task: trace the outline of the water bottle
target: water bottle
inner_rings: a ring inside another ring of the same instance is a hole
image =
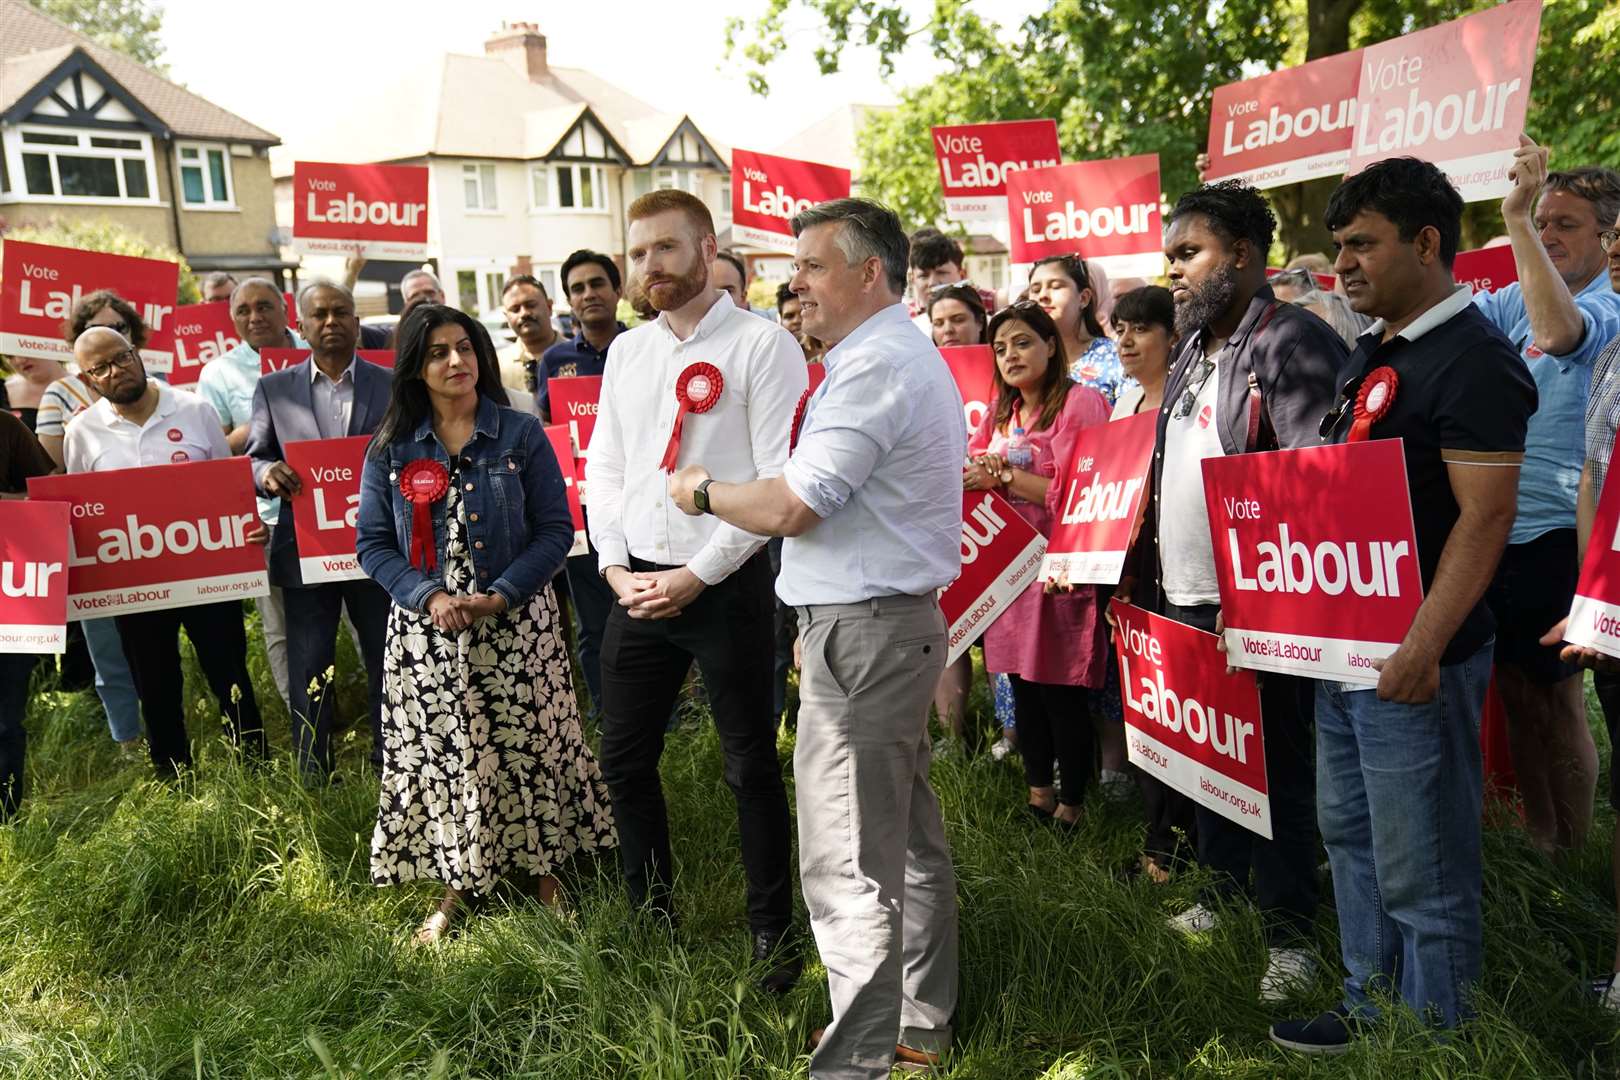
[[[1014,427],[1005,448],[1004,459],[1009,468],[1028,472],[1033,471],[1034,452],[1023,427]]]

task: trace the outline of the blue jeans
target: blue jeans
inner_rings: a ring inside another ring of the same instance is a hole
[[[1338,683],[1318,682],[1316,692],[1318,822],[1331,865],[1345,967],[1345,1003],[1352,1012],[1370,1018],[1378,1013],[1368,994],[1391,994],[1443,1027],[1452,1027],[1473,1014],[1469,996],[1482,970],[1481,855],[1482,766],[1478,727],[1491,672],[1492,643],[1466,659],[1440,669],[1440,691],[1428,705],[1405,705],[1379,700],[1375,690],[1342,691]]]
[[[113,617],[83,620],[82,627],[95,671],[95,687],[105,709],[111,734],[115,741],[124,742],[140,737],[142,732],[139,699]]]

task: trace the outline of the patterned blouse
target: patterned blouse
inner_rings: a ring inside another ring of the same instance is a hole
[[[1137,384],[1124,373],[1115,342],[1105,336],[1098,336],[1093,338],[1084,352],[1070,364],[1069,375],[1072,380],[1096,390],[1102,394],[1111,408],[1116,402],[1122,391]]]

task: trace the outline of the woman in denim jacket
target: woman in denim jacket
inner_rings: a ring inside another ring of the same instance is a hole
[[[384,665],[384,757],[379,814],[372,842],[371,875],[378,886],[431,878],[445,883],[443,899],[415,935],[421,945],[440,941],[455,917],[513,869],[532,875],[542,902],[556,901],[556,866],[574,853],[611,847],[615,839],[607,792],[580,728],[569,657],[550,581],[565,559],[574,535],[564,479],[538,419],[507,408],[492,344],[481,326],[462,312],[437,304],[413,310],[400,326],[391,402],[365,458],[357,533],[358,562],[392,597]]]

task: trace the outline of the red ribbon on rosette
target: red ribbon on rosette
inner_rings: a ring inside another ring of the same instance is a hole
[[[795,449],[800,433],[809,401],[812,391],[807,388],[802,394],[796,407],[790,430],[790,453]]]
[[[419,459],[406,464],[400,473],[399,484],[402,495],[413,507],[413,514],[409,558],[413,565],[426,573],[437,568],[431,511],[431,505],[446,496],[450,477],[445,466],[434,459]]]
[[[1353,423],[1347,438],[1349,442],[1367,441],[1372,425],[1382,419],[1393,405],[1399,385],[1399,378],[1393,368],[1386,365],[1376,369],[1366,376],[1356,398],[1353,411]]]
[[[721,372],[712,364],[699,362],[690,365],[682,371],[677,380],[676,391],[678,410],[669,441],[659,466],[666,472],[675,471],[685,419],[688,412],[699,414],[709,411],[719,400],[724,384]]]

